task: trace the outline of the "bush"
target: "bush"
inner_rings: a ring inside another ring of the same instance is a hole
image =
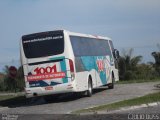
[[[16,91],[23,91],[25,86],[25,82],[23,78],[19,79],[16,79]]]
[[[1,80],[0,81],[0,91],[12,91],[10,92],[19,91],[23,91],[24,89],[25,84],[23,74],[23,68],[21,67],[20,66],[17,72],[17,74],[15,78],[11,78],[9,72],[9,67],[7,66],[5,66],[5,71],[4,69],[5,73],[3,74],[5,74],[4,78]]]
[[[0,91],[5,91],[5,87],[4,80],[2,79],[0,79]]]
[[[137,75],[136,74],[136,79],[146,79],[150,80],[158,78],[158,75],[152,65],[146,64],[139,64],[137,68],[138,68],[136,73]]]

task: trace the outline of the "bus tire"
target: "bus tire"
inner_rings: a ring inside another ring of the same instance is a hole
[[[108,86],[109,89],[114,89],[114,83],[115,81],[113,73],[112,76],[112,84],[111,82]]]
[[[93,93],[93,91],[92,80],[89,78],[88,84],[87,97],[91,97]]]

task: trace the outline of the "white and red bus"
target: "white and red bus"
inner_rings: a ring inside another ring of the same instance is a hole
[[[49,95],[65,93],[76,92],[86,92],[87,96],[92,96],[92,89],[102,86],[107,85],[111,88],[114,88],[114,82],[119,80],[117,65],[116,66],[118,56],[118,52],[113,46],[112,42],[110,38],[85,34],[71,32],[64,30],[58,30],[54,31],[50,31],[30,34],[22,36],[21,43],[20,42],[21,60],[24,71],[25,85],[26,97],[31,97]]]

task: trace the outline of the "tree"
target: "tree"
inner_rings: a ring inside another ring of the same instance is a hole
[[[4,69],[3,70],[5,75],[4,79],[3,83],[4,81],[4,90],[7,91],[11,91],[15,90],[15,86],[16,84],[15,80],[10,77],[10,73],[9,69],[10,67],[6,65]]]
[[[136,78],[137,66],[140,61],[141,63],[142,57],[143,56],[133,56],[133,49],[129,49],[128,51],[124,50],[122,51],[122,55],[120,56],[118,64],[119,64],[119,75],[121,80],[127,80],[134,79]]]
[[[158,76],[160,76],[160,52],[152,52],[152,54],[151,54],[154,58],[155,59],[155,63],[153,63],[153,68],[154,66],[156,73],[157,71]]]
[[[21,66],[18,68],[16,80],[17,89],[21,90],[20,91],[24,89],[25,84],[24,80],[24,76],[23,67]]]
[[[9,66],[7,65],[6,64],[3,70],[5,75],[9,75]]]
[[[9,66],[5,66],[5,68],[3,69],[5,76],[3,82],[4,83],[0,85],[3,85],[3,88],[4,91],[14,91],[15,90],[22,91],[24,87],[24,82],[23,71],[23,67],[21,66],[18,68],[17,73],[15,77],[16,78],[12,78],[10,75],[9,69],[10,67]],[[0,86],[1,89],[2,87],[2,86]]]

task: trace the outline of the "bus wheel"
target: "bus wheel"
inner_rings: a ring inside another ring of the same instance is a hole
[[[114,75],[112,75],[112,84],[111,82],[108,86],[109,89],[114,89],[114,81],[115,83]]]
[[[87,96],[90,97],[92,96],[93,89],[92,84],[92,82],[89,78],[88,85]]]

